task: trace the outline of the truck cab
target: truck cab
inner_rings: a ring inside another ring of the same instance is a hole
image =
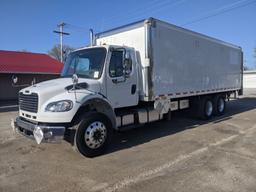
[[[117,129],[115,109],[137,105],[139,101],[139,87],[138,78],[139,74],[138,69],[139,65],[137,61],[134,49],[128,47],[104,45],[102,46],[96,46],[79,49],[71,53],[65,63],[60,78],[36,84],[21,90],[19,94],[19,116],[16,120],[15,124],[19,132],[26,136],[35,138],[37,143],[61,141],[69,128],[77,129],[82,119],[90,120],[91,116],[97,119],[87,123],[90,128],[88,132],[88,150],[82,150],[82,153],[89,156],[97,153],[91,152],[98,148],[105,148],[100,145],[106,143],[102,140],[107,140],[108,134],[103,132],[112,132],[112,129]],[[98,135],[96,143],[93,135]],[[84,129],[82,135],[86,134]],[[75,145],[85,145],[80,143]],[[77,148],[81,152],[80,146]]]
[[[107,98],[113,108],[117,108],[133,106],[138,104],[138,94],[137,90],[138,78],[137,63],[134,49],[126,47],[114,46],[105,46],[103,47],[97,46],[89,48],[81,49],[76,51],[70,54],[66,62],[63,70],[61,76],[63,78],[70,78],[74,74],[78,75],[79,83],[87,83],[88,87],[87,90],[92,91],[101,95],[105,98]]]

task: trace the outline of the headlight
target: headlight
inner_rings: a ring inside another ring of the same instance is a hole
[[[69,100],[63,100],[61,101],[53,102],[48,104],[45,109],[45,111],[52,112],[63,112],[71,110],[73,106],[73,102]]]

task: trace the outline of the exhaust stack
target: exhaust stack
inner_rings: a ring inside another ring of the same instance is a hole
[[[90,46],[94,46],[94,34],[93,29],[89,29],[90,37]]]

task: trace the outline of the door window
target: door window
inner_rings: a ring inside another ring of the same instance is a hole
[[[110,77],[118,77],[123,76],[123,69],[124,71],[123,64],[123,51],[112,51],[111,59],[110,60],[109,71]]]

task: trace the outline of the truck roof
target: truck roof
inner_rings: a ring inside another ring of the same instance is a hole
[[[100,45],[90,46],[81,47],[74,50],[71,52],[74,52],[87,49],[96,48],[104,48],[108,49],[109,45],[105,44],[104,45]]]
[[[99,38],[108,36],[113,35],[117,33],[123,32],[125,31],[134,29],[143,26],[145,22],[149,22],[151,21],[156,22],[160,22],[164,24],[168,25],[178,30],[189,33],[193,34],[193,35],[202,37],[209,40],[213,41],[217,43],[220,43],[227,46],[239,49],[243,49],[239,46],[235,45],[231,43],[226,42],[222,40],[205,35],[204,34],[193,31],[170,23],[150,17],[151,18],[141,20],[131,23],[124,25],[108,30],[95,34],[96,39]]]

